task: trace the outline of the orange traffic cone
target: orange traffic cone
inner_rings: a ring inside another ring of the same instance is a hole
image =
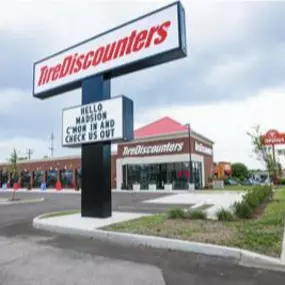
[[[56,184],[56,191],[60,191],[62,188],[61,182],[59,181],[57,181]]]

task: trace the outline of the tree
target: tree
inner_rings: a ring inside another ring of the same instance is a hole
[[[274,159],[273,154],[271,148],[264,145],[262,141],[262,135],[260,131],[260,126],[258,125],[254,127],[252,133],[248,132],[247,133],[247,134],[251,139],[252,144],[253,148],[253,152],[257,160],[261,162],[266,168],[271,178],[274,174],[275,174],[278,169],[278,167],[277,163]]]
[[[21,161],[25,160],[28,160],[28,157],[19,157],[18,155],[18,161],[23,160]]]
[[[19,170],[18,163],[19,157],[18,153],[15,148],[14,148],[9,158],[9,172],[11,175],[11,180],[14,181],[18,181],[19,177]],[[15,200],[15,191],[13,191],[12,201],[13,200]]]
[[[281,177],[279,178],[283,177],[283,172],[281,163],[278,161],[277,163],[277,167],[278,177]]]
[[[233,163],[231,167],[232,169],[232,176],[241,180],[242,180],[249,177],[249,171],[247,167],[242,163],[234,163],[234,165]]]

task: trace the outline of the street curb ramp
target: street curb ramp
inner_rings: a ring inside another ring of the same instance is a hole
[[[186,252],[192,252],[211,256],[215,256],[229,258],[235,261],[239,265],[247,267],[264,269],[268,270],[281,271],[285,272],[285,263],[280,261],[281,259],[271,257],[246,250],[235,248],[216,245],[172,239],[161,237],[149,236],[134,234],[115,232],[108,231],[97,229],[88,229],[84,230],[66,226],[67,227],[45,224],[41,218],[41,215],[33,219],[33,226],[37,229],[39,229],[62,234],[75,235],[94,238],[98,240],[107,241],[116,244],[127,246],[141,246],[157,248],[174,250]]]

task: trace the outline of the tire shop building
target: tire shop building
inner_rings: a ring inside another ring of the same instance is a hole
[[[136,130],[134,135],[135,139],[131,142],[123,143],[117,145],[117,151],[112,153],[111,163],[112,175],[112,189],[143,190],[154,190],[158,189],[173,190],[178,190],[189,189],[189,182],[196,189],[201,189],[208,185],[208,179],[213,170],[213,142],[192,130],[189,132],[188,126],[183,125],[168,117],[164,117],[160,119]],[[30,160],[18,161],[20,175],[13,180],[7,163],[0,164],[0,187],[11,186],[14,182],[18,182],[23,189],[30,185],[33,188],[39,188],[42,182],[46,182],[48,188],[55,188],[56,181],[61,181],[62,188],[75,188],[80,185],[81,167],[80,169],[81,160],[80,156],[75,156],[71,157],[65,157],[51,158],[39,160]],[[192,165],[192,179],[191,175],[190,160]]]

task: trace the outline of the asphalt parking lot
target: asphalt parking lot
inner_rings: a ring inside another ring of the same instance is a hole
[[[205,256],[197,254],[139,247],[120,246],[101,241],[80,237],[55,234],[34,229],[32,225],[32,219],[36,216],[46,212],[68,209],[80,208],[80,194],[46,194],[44,202],[18,205],[0,205],[0,285],[33,284],[144,284],[206,285],[241,284],[266,284],[273,283],[277,285],[284,285],[285,273],[239,267],[232,260]],[[145,206],[142,201],[168,195],[164,193],[113,193],[113,210],[127,210],[122,208],[127,207],[129,211],[137,211],[141,206]],[[17,193],[17,197],[26,198],[41,198],[41,193]],[[11,197],[11,193],[0,193],[0,198]]]

